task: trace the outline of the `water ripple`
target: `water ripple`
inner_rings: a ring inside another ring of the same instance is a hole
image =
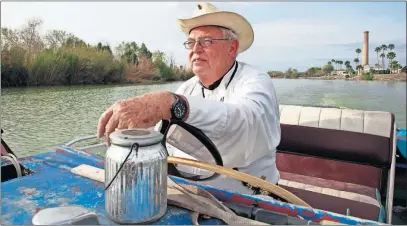
[[[23,156],[52,150],[56,146],[67,142],[75,137],[95,134],[99,117],[105,109],[119,99],[131,97],[155,90],[163,89],[173,91],[182,83],[171,83],[173,84],[150,85],[88,86],[54,87],[40,88],[13,88],[1,90],[2,98],[1,102],[2,110],[2,127],[5,132],[3,138],[14,152],[19,156]],[[395,114],[398,127],[406,127],[406,86],[404,82],[381,82],[345,81],[337,80],[333,81],[313,80],[297,80],[275,79],[274,84],[280,104],[328,105],[370,110],[377,110],[390,111]]]

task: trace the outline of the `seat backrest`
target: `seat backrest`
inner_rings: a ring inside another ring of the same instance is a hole
[[[359,184],[380,189],[383,185],[383,172],[388,170],[391,164],[394,134],[394,115],[389,112],[356,110],[350,109],[284,105],[280,105],[281,142],[278,147],[277,166],[281,171],[345,182]]]

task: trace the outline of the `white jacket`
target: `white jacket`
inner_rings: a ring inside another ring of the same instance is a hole
[[[230,168],[237,167],[239,171],[258,177],[265,176],[267,181],[276,184],[279,180],[280,176],[276,166],[276,148],[280,143],[279,105],[272,80],[268,74],[257,71],[248,64],[236,61],[230,71],[226,74],[217,88],[210,90],[203,87],[196,76],[185,82],[177,89],[176,93],[185,95],[188,100],[190,108],[189,116],[186,123],[198,128],[209,137],[219,150],[223,159],[224,166]],[[195,158],[199,160],[212,162],[212,158],[207,150],[197,139],[181,128],[173,126],[175,130],[171,129],[170,135],[167,139],[167,147],[170,155],[184,157]],[[252,191],[243,186],[241,182],[227,177],[222,176],[210,181],[201,182],[209,185],[242,193],[252,194]],[[203,170],[193,169],[195,173]],[[159,124],[155,129],[159,129]]]

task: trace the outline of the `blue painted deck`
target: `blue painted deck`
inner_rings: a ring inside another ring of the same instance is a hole
[[[32,224],[31,220],[35,213],[42,209],[52,207],[71,205],[78,205],[87,208],[92,211],[95,211],[99,218],[100,224],[116,224],[107,217],[104,206],[104,184],[93,180],[70,173],[70,169],[82,164],[86,164],[101,168],[104,168],[104,159],[99,156],[86,153],[78,152],[72,149],[61,146],[54,151],[20,159],[20,163],[34,171],[34,174],[1,183],[1,208],[2,214],[0,218],[0,224]],[[316,222],[323,220],[330,220],[352,225],[361,224],[377,224],[377,222],[369,221],[365,221],[360,219],[314,209],[306,208],[281,202],[265,200],[217,189],[202,185],[196,185],[202,188],[206,189],[222,201],[232,201],[249,205],[257,201],[258,206],[263,208],[293,216],[301,216],[307,220],[312,220]],[[159,220],[152,224],[192,224],[189,211],[168,205],[167,213]],[[210,219],[208,220],[200,221],[200,224],[223,224],[222,220]],[[171,177],[175,182],[182,183],[192,183],[181,178]]]

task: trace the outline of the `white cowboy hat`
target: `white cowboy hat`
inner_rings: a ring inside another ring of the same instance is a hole
[[[196,7],[194,11],[194,17],[187,19],[176,19],[183,32],[187,35],[189,35],[190,31],[196,27],[212,25],[215,26],[219,26],[227,28],[233,31],[237,35],[239,42],[239,46],[238,53],[243,52],[249,48],[252,44],[254,39],[254,34],[253,29],[249,22],[242,16],[236,13],[225,11],[220,11],[213,5],[209,3],[197,3]]]

